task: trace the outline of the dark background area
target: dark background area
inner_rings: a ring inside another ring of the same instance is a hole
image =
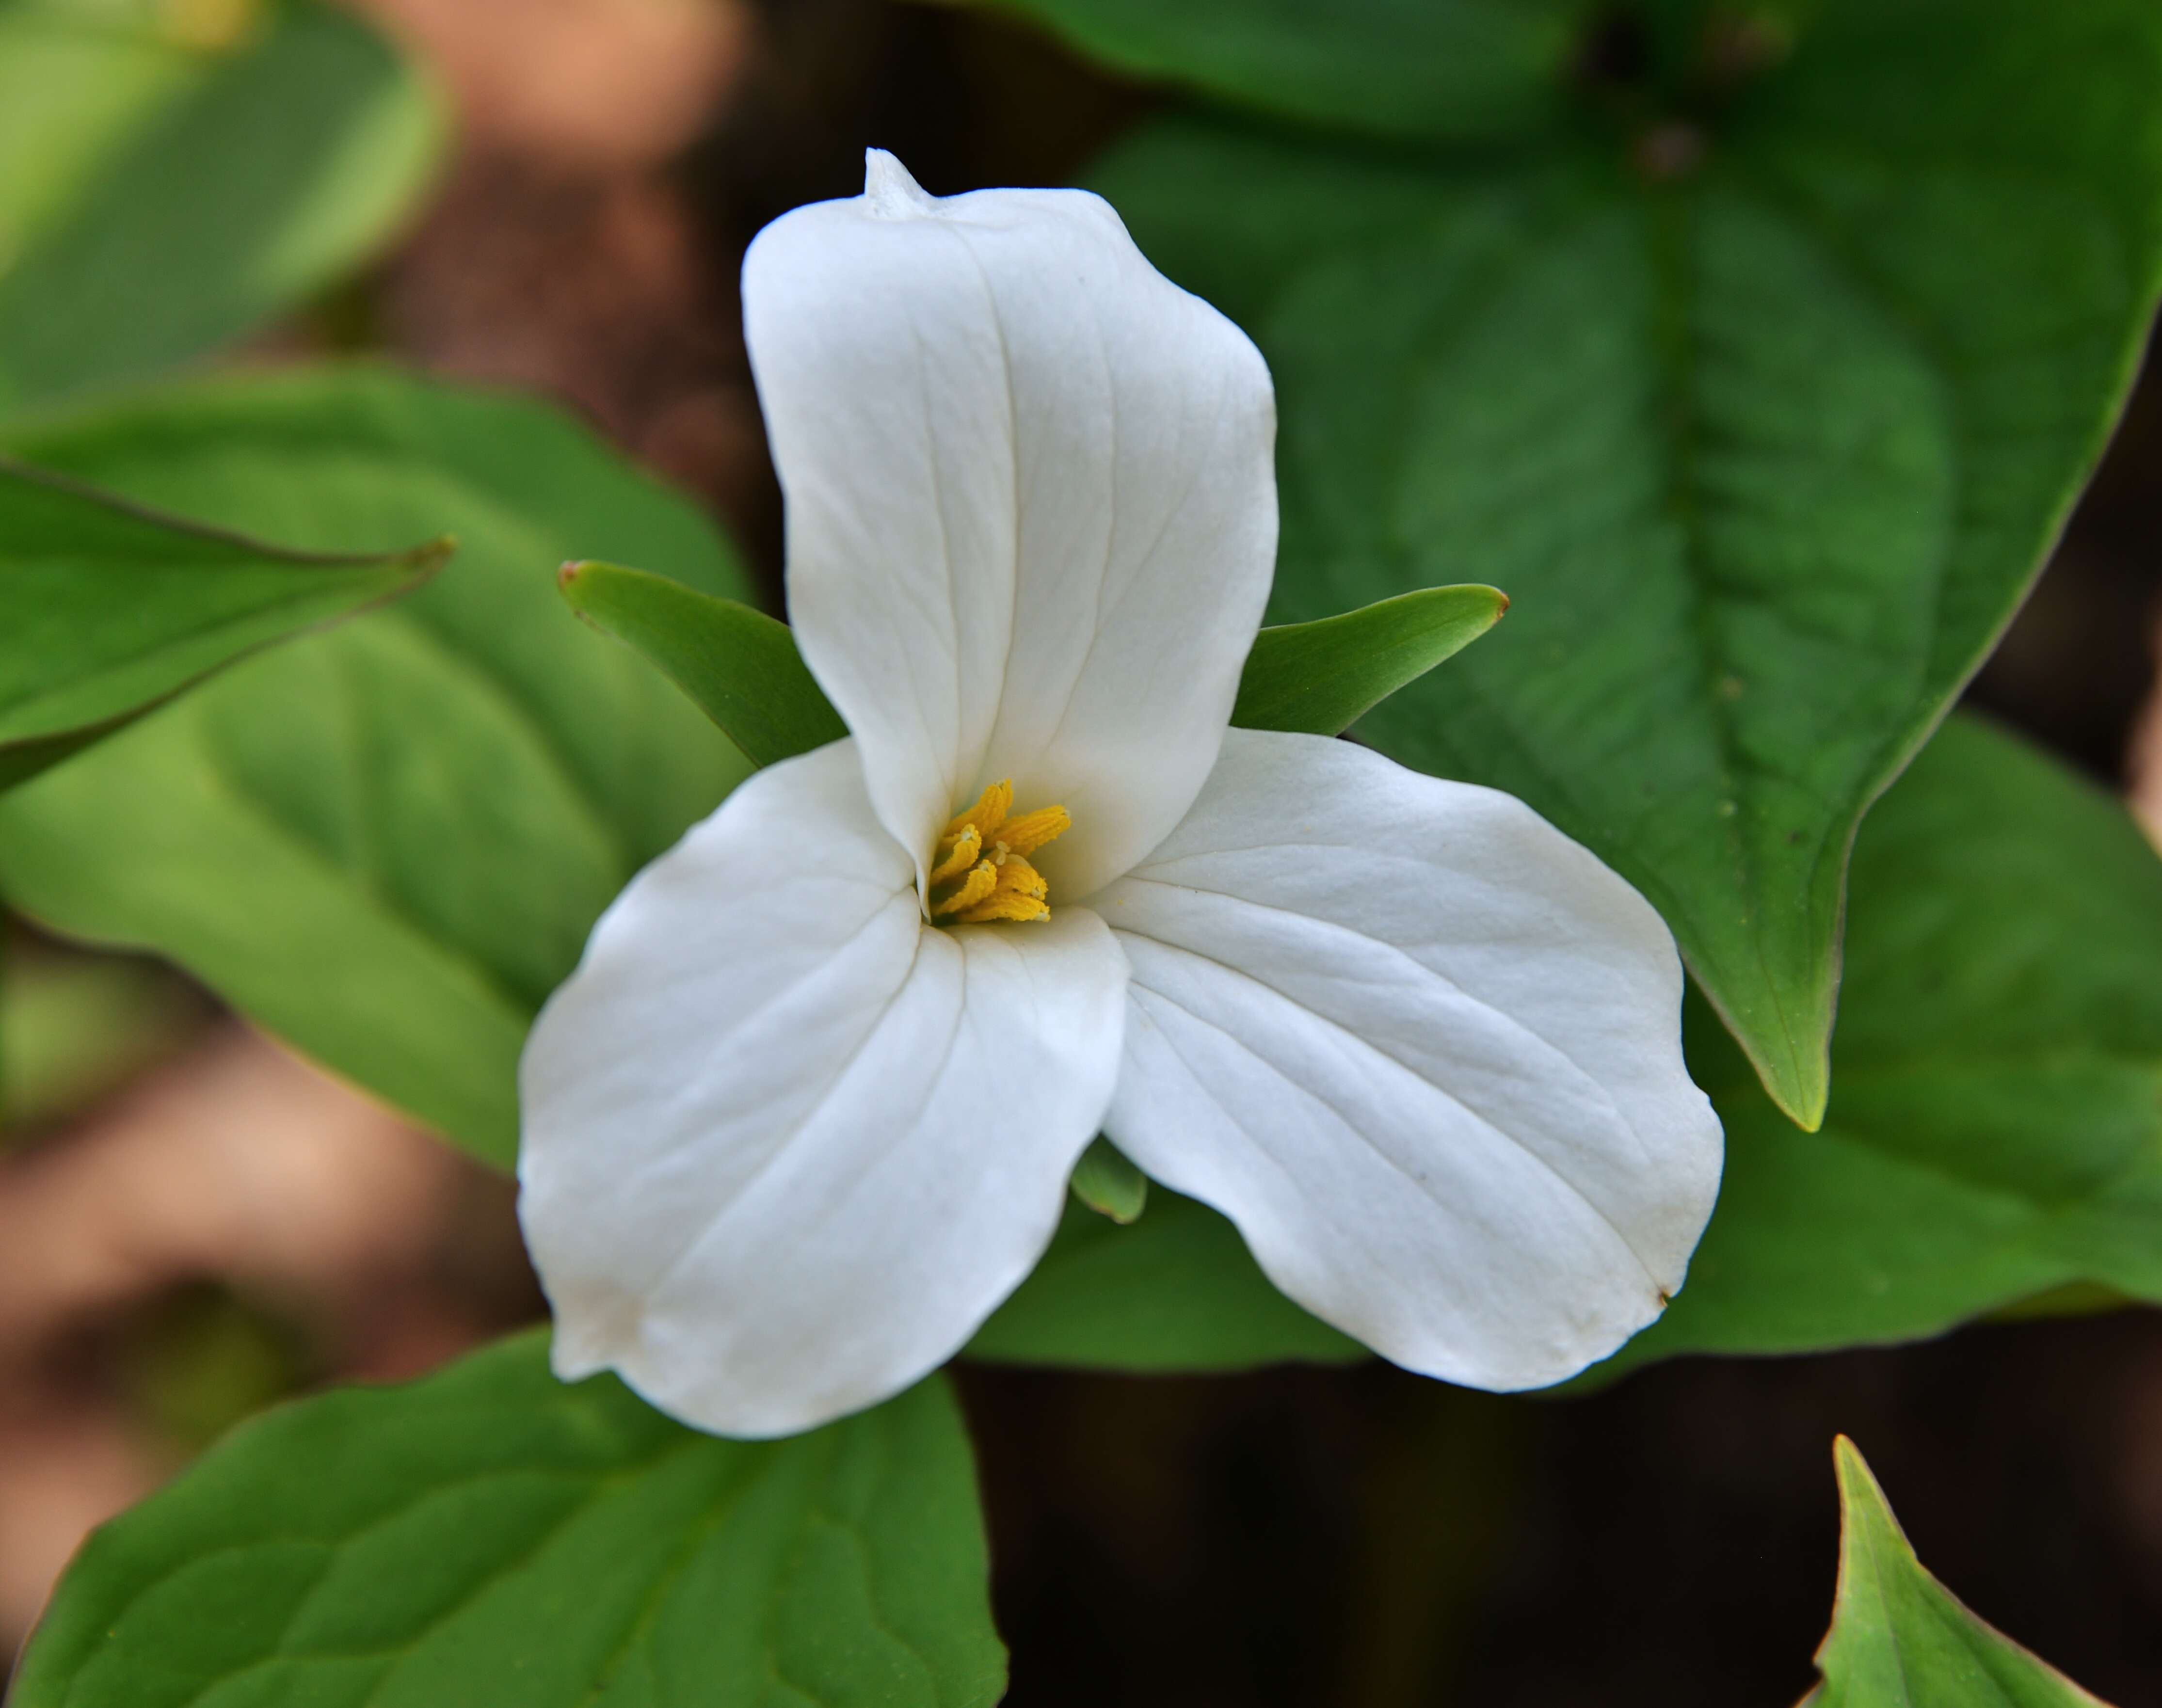
[[[1784,1360],[1676,1361],[1583,1397],[1504,1399],[1451,1390],[1380,1366],[1159,1380],[969,1368],[961,1387],[979,1447],[1015,1708],[1475,1704],[1483,1708],[1783,1708],[1806,1691],[1831,1598],[1838,1534],[1830,1441],[1845,1431],[1867,1455],[1927,1564],[1977,1611],[2122,1708],[2162,1701],[2162,1313],[2132,1309],[2103,1316],[1981,1325],[1929,1345]],[[865,144],[892,148],[932,190],[1065,180],[1157,97],[1084,68],[1031,32],[957,9],[854,0],[712,1],[728,26],[631,38],[624,18],[663,0],[381,0],[368,6],[441,62],[466,112],[463,150],[432,212],[373,274],[263,344],[261,358],[367,347],[442,373],[546,391],[723,514],[770,586],[779,585],[780,514],[736,319],[734,270],[749,236],[791,205],[857,190]],[[58,1523],[68,1537],[171,1467],[194,1442],[144,1395],[143,1371],[236,1311],[262,1345],[241,1337],[264,1389],[415,1371],[533,1310],[502,1191],[454,1163],[411,1160],[398,1179],[413,1238],[316,1281],[180,1239],[106,1293],[67,1303],[37,1335],[0,1320],[0,1555],[14,1490],[84,1472],[27,1455],[109,1416],[123,1448]],[[2104,783],[2162,802],[2162,749],[2142,759],[2162,573],[2162,379],[2153,372],[2031,602],[1970,696]],[[113,1143],[109,1106],[0,1162],[0,1231],[16,1202]],[[222,1022],[201,1020],[167,1075],[237,1043]],[[672,126],[638,80],[692,92]],[[623,58],[604,108],[589,90],[606,53]]]

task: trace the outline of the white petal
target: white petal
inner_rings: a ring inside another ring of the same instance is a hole
[[[810,1427],[896,1392],[947,1358],[1031,1268],[1058,1223],[1070,1167],[1098,1129],[1117,1070],[1125,969],[1110,932],[1086,910],[1061,907],[1046,924],[935,930],[921,924],[910,861],[871,814],[854,743],[843,741],[761,771],[631,885],[597,926],[579,969],[543,1011],[522,1060],[521,1222],[556,1317],[556,1366],[567,1378],[611,1366],[651,1402],[687,1422],[723,1434],[764,1437]]]
[[[1310,1310],[1412,1370],[1496,1390],[1543,1385],[1603,1356],[1657,1315],[1681,1279],[1716,1196],[1722,1151],[1720,1125],[1683,1067],[1678,1026],[1683,977],[1670,937],[1649,905],[1592,855],[1502,793],[1426,777],[1342,741],[1232,730],[1217,770],[1186,822],[1138,868],[1090,902],[1117,931],[1132,969],[1125,1065],[1106,1131],[1149,1173],[1230,1214],[1276,1284]]]
[[[865,196],[797,209],[767,227],[749,248],[742,279],[747,338],[786,501],[790,614],[807,661],[863,746],[872,797],[883,822],[920,858],[937,828],[985,783],[1011,776],[1021,807],[1064,803],[1075,827],[1039,861],[1056,900],[1089,891],[1131,865],[1174,827],[1209,773],[1268,589],[1276,541],[1272,394],[1263,359],[1235,326],[1153,270],[1104,201],[1076,191],[987,191],[944,200],[925,196],[891,157],[874,153]]]

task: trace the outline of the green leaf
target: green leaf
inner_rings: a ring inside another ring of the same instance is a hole
[[[1158,1184],[1149,1188],[1147,1214],[1129,1227],[1071,1203],[1057,1237],[1034,1272],[980,1329],[964,1355],[991,1361],[1146,1372],[1239,1370],[1281,1361],[1349,1362],[1369,1356],[1365,1348],[1309,1315],[1274,1288],[1254,1262],[1233,1225],[1211,1209]]]
[[[327,556],[290,551],[141,509],[81,485],[0,460],[0,601],[9,614],[0,640],[0,789],[48,767],[225,666],[264,646],[412,590],[436,572],[452,549],[447,540],[388,556]]]
[[[342,9],[307,0],[243,0],[214,7],[18,0],[0,9],[0,410],[149,373],[231,340],[338,277],[379,246],[411,206],[441,153],[446,123],[441,99],[379,36]]]
[[[1178,81],[1219,98],[1298,119],[1408,138],[1470,138],[1516,132],[1554,116],[1561,106],[1559,85],[1579,48],[1582,21],[1595,9],[1590,0],[1339,0],[1322,11],[1293,0],[1004,0],[1008,7],[1049,25],[1073,46],[1130,74]]]
[[[1588,95],[1576,123],[1509,153],[1401,154],[1176,117],[1144,130],[1093,175],[1157,265],[1239,318],[1265,351],[1278,385],[1283,537],[1271,620],[1310,619],[1439,580],[1477,579],[1509,589],[1512,620],[1451,670],[1400,693],[1364,721],[1361,737],[1407,763],[1515,792],[1631,880],[1663,911],[1693,970],[1782,1106],[1806,1126],[1823,1113],[1846,859],[1856,825],[2001,632],[2098,452],[2127,388],[2162,278],[2162,13],[2145,0],[1827,0],[1798,11],[1784,60],[1645,130],[1615,122]]]
[[[582,618],[644,655],[697,703],[755,765],[765,765],[844,737],[849,732],[804,664],[786,625],[739,602],[711,596],[661,576],[601,562],[567,564],[558,578],[562,596]]]
[[[1963,717],[1950,722],[1864,826],[1855,859],[1843,1006],[1834,1053],[1836,1089],[1822,1131],[1805,1136],[1783,1120],[1706,1012],[1689,1016],[1691,1070],[1712,1094],[1727,1131],[1721,1199],[1684,1288],[1663,1319],[1603,1370],[1685,1351],[1783,1352],[1911,1340],[2036,1295],[2085,1282],[2162,1303],[2162,864],[2119,804],[1988,725]]]
[[[515,1063],[533,1013],[576,962],[593,921],[634,873],[718,803],[746,769],[725,739],[641,661],[585,633],[556,596],[556,567],[600,549],[638,556],[718,596],[746,591],[729,551],[702,517],[549,410],[357,368],[185,386],[13,436],[17,453],[133,497],[310,548],[400,542],[449,530],[462,541],[457,568],[395,606],[253,659],[0,801],[0,894],[63,932],[172,958],[268,1029],[487,1159],[507,1164],[515,1151]]]
[[[1806,1700],[1805,1708],[2104,1708],[2100,1701],[1977,1617],[1923,1569],[1874,1477],[1854,1444],[1842,1435],[1834,1447],[1842,1512],[1841,1559],[1832,1624],[1815,1657],[1824,1682]]]
[[[1406,687],[1493,628],[1509,607],[1508,597],[1494,588],[1475,585],[1419,589],[1319,621],[1261,629],[1245,665],[1230,722],[1246,729],[1339,734],[1386,697]]]
[[[1069,1183],[1071,1193],[1080,1204],[1124,1227],[1139,1220],[1146,1204],[1149,1184],[1146,1176],[1109,1141],[1100,1137],[1093,1141],[1075,1167]]]
[[[953,1401],[937,1378],[874,1411],[786,1442],[733,1443],[679,1428],[608,1377],[566,1387],[548,1374],[545,1338],[536,1333],[503,1344],[404,1388],[344,1390],[275,1411],[237,1431],[170,1486],[94,1534],[61,1580],[10,1695],[13,1708],[153,1708],[303,1701],[320,1708],[579,1708],[579,1705],[896,1705],[896,1708],[990,1708],[1004,1690],[1004,1655],[989,1618],[985,1546],[965,1438]]]

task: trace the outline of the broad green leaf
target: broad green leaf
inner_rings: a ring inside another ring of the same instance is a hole
[[[1508,608],[1507,596],[1490,587],[1465,586],[1422,589],[1316,621],[1261,629],[1244,667],[1230,722],[1247,729],[1337,734],[1379,703],[1491,629]]]
[[[118,729],[173,695],[260,648],[414,589],[436,571],[452,550],[447,540],[387,556],[327,556],[294,552],[157,514],[0,458],[0,607],[8,614],[0,636],[0,789],[18,782]]]
[[[849,732],[804,664],[786,625],[738,601],[713,597],[661,576],[603,563],[567,564],[558,580],[562,595],[579,616],[641,653],[695,702],[755,765],[764,765],[843,738]]]
[[[1864,1460],[1851,1441],[1841,1436],[1834,1447],[1842,1512],[1841,1559],[1832,1623],[1815,1658],[1824,1682],[1805,1701],[1804,1708],[2104,1708],[2099,1700],[1977,1617],[1924,1570]]]
[[[643,661],[584,631],[556,594],[556,566],[600,550],[640,557],[717,596],[741,596],[746,588],[725,545],[697,513],[546,409],[356,368],[186,386],[11,436],[15,453],[138,499],[306,548],[394,544],[450,530],[461,541],[457,567],[398,605],[260,656],[0,801],[0,894],[65,933],[167,956],[271,1031],[485,1158],[506,1164],[515,1151],[515,1063],[533,1013],[575,963],[593,921],[633,873],[722,799],[745,768],[726,739]]]
[[[1726,1168],[1719,1204],[1684,1287],[1666,1314],[1606,1370],[1683,1351],[1781,1352],[1914,1339],[2038,1294],[2091,1282],[2130,1298],[2162,1303],[2162,863],[2118,803],[1987,724],[1964,717],[1950,721],[1872,815],[1856,848],[1832,1105],[1820,1133],[1799,1133],[1770,1105],[1731,1046],[1700,1008],[1689,1023],[1692,1072],[1713,1095],[1726,1129]]]
[[[8,0],[0,5],[0,410],[154,372],[232,339],[335,279],[378,246],[412,205],[441,153],[446,121],[439,97],[379,36],[341,8],[311,0],[218,0],[218,3],[149,4],[128,0]]]
[[[1079,1203],[1120,1225],[1130,1225],[1141,1216],[1148,1197],[1148,1179],[1137,1167],[1105,1138],[1099,1137],[1092,1142],[1075,1167],[1069,1183],[1072,1194]]]
[[[1517,151],[1412,154],[1176,117],[1145,129],[1092,175],[1157,264],[1240,319],[1266,354],[1278,386],[1283,538],[1271,620],[1308,619],[1441,580],[1479,579],[1509,590],[1511,621],[1457,664],[1378,708],[1361,736],[1407,763],[1515,792],[1637,885],[1672,925],[1693,971],[1783,1108],[1806,1126],[1822,1115],[1846,859],[1856,825],[2003,628],[2096,457],[2125,391],[2162,277],[2162,13],[2145,0],[1824,0],[1795,12],[1787,57],[1658,131],[1622,125],[1589,96],[1577,122]]]
[[[1072,1203],[1050,1248],[1031,1277],[990,1317],[966,1349],[966,1355],[992,1361],[1148,1372],[1238,1370],[1279,1361],[1347,1362],[1368,1356],[1365,1348],[1312,1317],[1276,1290],[1255,1264],[1233,1225],[1214,1211],[1157,1183],[1149,1187],[1147,1212],[1129,1227]]]
[[[877,1409],[789,1441],[734,1443],[677,1427],[609,1377],[566,1387],[551,1376],[538,1333],[506,1342],[404,1388],[344,1390],[275,1411],[237,1430],[171,1486],[95,1533],[65,1573],[25,1654],[10,1708],[221,1708],[303,1701],[316,1708],[703,1708],[713,1703],[776,1708],[990,1708],[1004,1690],[1004,1654],[989,1619],[985,1547],[966,1440],[954,1403],[937,1378]]]
[[[1299,119],[1409,138],[1476,138],[1517,131],[1555,116],[1561,105],[1559,86],[1580,45],[1582,22],[1595,10],[1590,0],[1340,0],[1322,9],[1293,0],[1003,0],[1005,6],[1049,25],[1076,48],[1131,74],[1180,81],[1221,99]]]

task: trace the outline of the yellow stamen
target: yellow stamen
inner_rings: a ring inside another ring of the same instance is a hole
[[[1013,792],[1010,779],[985,786],[974,806],[953,817],[938,840],[924,882],[931,918],[943,925],[1034,921],[1049,917],[1047,884],[1026,857],[1057,838],[1071,825],[1070,815],[1063,806],[1052,805],[1010,817]]]
[[[983,901],[992,896],[997,885],[998,869],[989,860],[982,860],[973,868],[952,894],[943,898],[934,896],[929,906],[933,920],[953,915]]]
[[[1047,904],[1041,899],[1011,892],[995,896],[954,917],[957,923],[975,924],[1005,922],[1024,922],[1047,919],[1051,914]]]
[[[1052,805],[1007,819],[997,829],[997,841],[1012,855],[1027,855],[1052,841],[1071,826],[1070,816],[1063,806]]]
[[[946,828],[946,836],[955,836],[971,826],[983,837],[987,838],[1004,823],[1012,803],[1012,786],[1010,778],[985,786],[974,806],[954,817]]]
[[[995,881],[990,893],[968,907],[956,911],[958,922],[980,923],[1000,920],[1024,921],[1048,917],[1047,885],[1027,861],[1010,853],[995,864]]]
[[[927,875],[927,884],[936,887],[968,871],[977,861],[981,848],[982,837],[974,824],[968,824],[958,834],[942,837],[938,844],[937,864]]]

